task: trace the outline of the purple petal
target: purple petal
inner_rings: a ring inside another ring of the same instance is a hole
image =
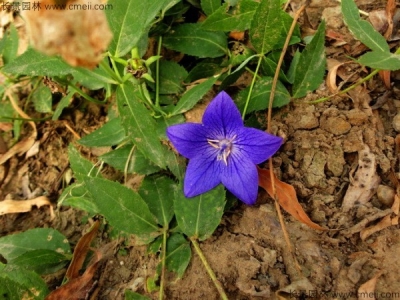
[[[275,153],[277,152],[282,144],[283,140],[281,137],[275,136],[258,129],[245,127],[237,129],[237,137],[235,145],[239,151],[246,154],[254,164],[258,164],[263,162],[269,158]]]
[[[199,155],[189,161],[186,172],[184,180],[184,193],[186,197],[193,197],[206,192],[214,188],[221,182],[220,177],[221,172],[220,165],[221,165],[220,161],[217,161],[217,154],[215,149],[211,148]]]
[[[183,124],[173,125],[168,127],[166,133],[168,137],[172,143],[179,153],[187,158],[191,159],[206,149],[210,147],[207,141],[206,135],[206,131],[205,127],[201,124],[191,123],[185,123]]]
[[[204,113],[202,121],[205,126],[209,128],[210,132],[212,138],[223,138],[235,131],[235,129],[239,127],[243,127],[243,122],[239,111],[235,104],[231,98],[226,92],[222,91],[212,100],[206,109]]]
[[[238,154],[232,153],[230,159],[226,168],[223,168],[221,178],[222,184],[233,194],[239,199],[248,205],[252,205],[257,201],[258,185],[258,175],[256,167],[254,163],[250,159],[247,155]]]

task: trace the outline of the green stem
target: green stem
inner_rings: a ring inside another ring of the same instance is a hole
[[[110,61],[112,65],[114,70],[113,71],[113,72],[118,79],[118,82],[123,83],[123,80],[121,76],[118,71],[118,69],[113,58],[110,55]]]
[[[258,61],[256,69],[254,73],[254,74],[250,87],[248,95],[246,101],[244,109],[243,108],[242,118],[244,121],[246,113],[251,96],[252,92],[257,76],[259,69],[260,68],[263,57],[263,55],[260,55]]]
[[[49,120],[51,119],[51,116],[42,118],[32,118],[28,119],[19,117],[15,117],[1,116],[0,114],[0,119],[8,119],[13,120],[30,121],[37,122]]]
[[[111,78],[119,83],[121,83],[122,82],[120,77],[118,73],[117,75],[113,70],[108,64],[105,60],[104,60],[100,62],[100,68],[104,70],[110,77]],[[110,58],[110,61],[112,61],[112,58]]]
[[[165,277],[166,260],[167,242],[167,234],[168,228],[164,228],[163,231],[163,237],[161,253],[162,257],[161,258],[161,272],[160,287],[159,300],[163,300],[164,295]]]
[[[215,274],[209,265],[202,251],[201,250],[197,241],[195,238],[191,237],[190,239],[205,268],[218,291],[220,295],[222,300],[228,300],[228,298],[221,284],[218,280]]]
[[[312,101],[306,102],[309,104],[315,104],[323,102],[328,100],[335,96],[341,95],[348,92],[358,86],[367,81],[377,74],[380,70],[381,71],[380,69],[376,69],[367,76],[362,79],[356,83],[345,89],[339,92],[329,96]]]
[[[83,92],[72,84],[68,86],[68,87],[88,101],[98,104],[105,104],[105,101],[100,101],[91,97]]]
[[[160,60],[159,58],[156,62],[156,74],[155,82],[156,88],[155,93],[156,93],[155,97],[156,97],[155,101],[155,105],[158,109],[160,107],[159,103],[160,99],[159,94],[160,87],[159,83],[160,83],[159,77],[160,65]],[[163,36],[159,36],[158,42],[157,55],[159,56],[161,55],[162,37]]]

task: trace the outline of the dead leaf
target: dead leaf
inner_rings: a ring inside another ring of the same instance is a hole
[[[52,205],[50,201],[47,197],[43,196],[42,196],[29,200],[18,200],[20,201],[12,200],[6,200],[0,201],[0,215],[8,214],[13,213],[22,213],[31,211],[33,206],[35,206],[39,208],[45,205],[49,205],[50,211],[51,219],[54,219],[55,215],[54,216],[54,211]]]
[[[74,300],[87,299],[88,294],[92,289],[94,285],[93,281],[93,277],[95,274],[99,263],[103,256],[102,252],[96,250],[94,256],[89,264],[89,266],[85,271],[82,276],[79,276],[79,272],[84,262],[91,243],[96,234],[99,227],[99,223],[97,220],[89,231],[84,235],[82,236],[74,250],[74,256],[65,276],[69,280],[66,284],[55,290],[44,299],[49,300],[56,300],[60,299],[67,300]]]
[[[84,235],[80,239],[77,244],[74,250],[73,258],[69,266],[65,276],[69,280],[70,280],[78,277],[80,269],[81,269],[85,259],[91,243],[93,239],[96,235],[100,224],[99,221],[96,221],[89,231]]]
[[[296,219],[306,225],[314,229],[321,230],[327,230],[319,225],[311,221],[311,220],[304,211],[302,207],[299,203],[294,188],[290,185],[281,181],[275,177],[274,179],[277,199],[276,199],[281,207]],[[270,170],[258,168],[259,180],[259,186],[265,189],[272,198],[274,198],[272,187],[270,174]]]
[[[391,80],[390,82],[391,71],[387,70],[381,70],[380,72],[379,70],[379,75],[383,82],[384,82],[386,89],[390,90],[391,88]]]
[[[90,5],[89,9],[71,9],[58,10],[44,9],[44,5],[55,5],[53,0],[40,1],[41,10],[26,10],[22,11],[24,17],[26,21],[31,42],[36,49],[48,55],[54,55],[58,54],[72,66],[80,66],[90,68],[94,68],[103,58],[102,54],[106,49],[112,37],[107,21],[106,17],[103,11],[94,9],[95,6],[101,4],[101,0],[93,0],[88,3],[86,0],[56,1],[65,4],[67,8],[71,5],[75,7]],[[31,0],[31,7],[33,4],[33,0]]]
[[[243,31],[239,32],[237,31],[233,31],[229,33],[229,37],[235,40],[242,41],[244,40],[245,36],[245,32]]]
[[[358,168],[354,177],[350,179],[350,185],[345,195],[343,200],[342,207],[343,211],[346,212],[356,205],[363,205],[367,203],[375,192],[380,182],[380,178],[377,174],[376,169],[376,159],[374,154],[372,153],[367,145],[364,145],[364,150],[359,151],[358,158]]]
[[[387,29],[384,35],[384,36],[388,41],[391,37],[393,32],[393,17],[396,11],[396,1],[394,0],[388,0],[387,2],[386,9],[386,13],[388,25]]]
[[[366,299],[366,295],[375,295],[374,291],[375,291],[376,284],[377,280],[382,274],[384,272],[380,271],[376,274],[376,275],[366,282],[359,287],[358,292],[358,298],[359,300]],[[375,299],[375,297],[373,296],[372,298],[368,296],[367,298],[370,299]]]

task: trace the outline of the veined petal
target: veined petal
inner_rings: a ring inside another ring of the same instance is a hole
[[[206,131],[205,127],[201,124],[193,123],[186,123],[182,124],[173,125],[168,127],[166,133],[168,137],[174,146],[180,154],[190,159],[194,157],[205,150],[210,147],[207,141],[206,135]]]
[[[193,197],[206,192],[214,188],[221,182],[220,177],[221,172],[220,168],[221,162],[217,161],[217,157],[216,150],[210,149],[190,160],[187,169],[184,180],[184,193],[186,197]]]
[[[245,203],[251,205],[255,203],[257,199],[258,187],[258,175],[257,170],[255,165],[245,153],[232,153],[231,158],[227,166],[222,169],[221,180],[222,184],[233,194],[239,199]]]
[[[264,131],[253,128],[242,127],[237,129],[237,136],[235,146],[239,152],[245,153],[255,165],[263,162],[269,158],[278,151],[283,142],[283,138],[264,132]]]
[[[223,138],[230,134],[234,133],[235,129],[239,127],[243,127],[243,122],[241,118],[241,114],[231,98],[226,92],[222,91],[212,100],[206,109],[204,113],[202,121],[205,126],[208,127],[209,131],[212,135],[212,138]]]

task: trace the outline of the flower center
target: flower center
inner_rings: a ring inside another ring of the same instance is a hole
[[[232,150],[233,145],[236,138],[235,134],[232,138],[228,139],[226,138],[218,140],[207,139],[208,143],[213,147],[217,149],[218,149],[218,154],[217,159],[219,160],[223,160],[226,166],[227,164],[227,160]]]

